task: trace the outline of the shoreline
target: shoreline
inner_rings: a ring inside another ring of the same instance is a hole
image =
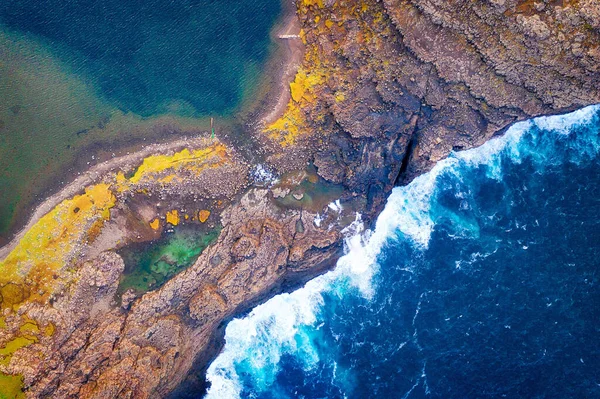
[[[89,195],[92,211],[76,202],[59,224],[42,222],[32,228],[32,246],[17,246],[18,259],[6,262],[5,284],[49,289],[27,290],[28,298],[8,296],[4,307],[8,338],[19,336],[25,323],[39,324],[38,344],[19,349],[3,371],[22,379],[22,388],[31,398],[45,396],[95,398],[123,396],[142,397],[182,397],[173,390],[191,395],[190,384],[206,389],[205,370],[221,350],[227,322],[276,295],[290,290],[334,267],[344,249],[346,237],[358,231],[349,226],[360,220],[366,229],[374,226],[394,187],[405,184],[428,171],[454,151],[476,147],[518,121],[579,104],[581,98],[598,103],[599,90],[580,98],[577,88],[592,84],[596,75],[584,74],[577,80],[560,81],[567,97],[557,97],[562,107],[541,104],[528,87],[515,86],[490,71],[489,65],[473,63],[474,45],[466,38],[470,32],[445,31],[434,19],[405,2],[367,0],[365,9],[334,3],[321,7],[309,2],[298,3],[298,19],[305,30],[306,55],[301,66],[311,73],[328,64],[321,83],[310,86],[309,95],[289,103],[293,112],[298,105],[303,114],[299,130],[306,138],[290,146],[278,145],[260,130],[273,111],[285,105],[286,78],[294,65],[273,57],[261,72],[265,76],[253,97],[247,98],[248,111],[227,128],[219,122],[219,156],[179,166],[177,157],[162,156],[156,167],[146,165],[131,175],[128,168],[109,190],[125,188],[107,213],[103,194]],[[181,216],[199,219],[208,212],[222,226],[218,237],[188,267],[174,275],[160,287],[137,296],[116,295],[126,266],[116,249],[179,225]],[[249,166],[279,167],[280,175],[256,179]],[[269,46],[269,55],[294,54],[294,41]],[[86,179],[114,180],[104,169],[84,168]],[[37,250],[40,239],[71,230],[63,226],[87,229],[79,235],[62,234]],[[289,33],[283,28],[294,22],[282,13],[270,36]],[[87,227],[98,208],[108,222],[95,231]],[[204,127],[180,142],[184,146],[201,139],[210,144]],[[499,27],[515,25],[503,14],[494,14]],[[569,66],[559,58],[556,69],[542,68],[543,75]],[[128,156],[132,163],[145,155],[138,151]],[[550,87],[543,82],[534,87],[542,92]],[[152,153],[161,143],[141,148]],[[472,84],[474,75],[490,78]],[[436,39],[423,43],[422,38],[433,34]],[[66,267],[74,256],[78,256],[73,268]],[[13,303],[27,305],[12,312]],[[50,322],[54,335],[44,334]],[[529,47],[543,49],[537,40]],[[276,129],[285,133],[291,123]],[[522,58],[519,65],[529,64],[528,58]],[[114,165],[128,160],[119,156]],[[26,275],[21,270],[33,263]],[[343,54],[331,50],[336,44]]]
[[[305,48],[299,36],[300,29],[300,24],[293,7],[288,7],[293,10],[284,10],[283,22],[281,28],[275,31],[276,36],[272,36],[272,40],[277,40],[285,42],[278,44],[285,49],[286,56],[281,58],[278,64],[281,69],[280,75],[277,80],[277,88],[272,90],[279,93],[275,104],[270,111],[260,118],[256,126],[259,128],[263,127],[273,122],[284,113],[291,96],[289,89],[289,85],[293,80],[297,71],[301,64]],[[280,37],[289,35],[299,37],[285,38]],[[275,102],[271,99],[271,103]]]
[[[15,234],[8,244],[0,248],[0,261],[4,260],[25,234],[45,215],[64,200],[79,194],[87,187],[98,182],[108,173],[124,167],[134,167],[147,157],[158,152],[176,151],[188,147],[192,147],[194,143],[207,140],[207,137],[197,137],[189,139],[181,139],[170,143],[162,144],[151,144],[142,150],[135,153],[115,158],[96,165],[86,171],[55,194],[48,197],[39,205],[36,208],[26,225]]]
[[[29,206],[25,206],[28,217],[15,216],[14,228],[4,237],[0,237],[0,261],[4,260],[30,228],[46,214],[62,201],[80,193],[88,186],[100,180],[105,174],[122,166],[139,163],[146,157],[155,153],[171,151],[179,147],[192,146],[194,142],[205,140],[210,134],[209,129],[203,127],[211,117],[207,116],[191,119],[199,125],[191,131],[187,131],[191,126],[178,124],[179,118],[175,115],[166,114],[157,116],[146,128],[175,131],[178,127],[182,129],[174,140],[166,137],[145,145],[146,138],[124,145],[118,149],[107,147],[100,142],[91,146],[84,159],[82,153],[65,171],[66,178],[59,183],[49,184],[42,192],[38,199],[34,199]],[[282,114],[291,96],[288,87],[303,57],[303,44],[297,45],[286,39],[279,39],[280,35],[289,34],[300,27],[293,2],[288,0],[281,0],[281,14],[270,33],[272,45],[276,47],[265,62],[265,71],[257,83],[255,97],[244,100],[239,109],[230,116],[220,119],[221,131],[217,138],[244,156],[246,143],[237,143],[236,136],[241,134],[234,128],[247,119],[259,119],[259,123],[251,123],[252,132],[242,132],[253,136],[261,128],[263,121],[276,118]],[[89,166],[84,170],[79,168],[88,158],[89,153],[100,162]],[[134,126],[133,128],[143,129],[145,126]],[[112,153],[114,157],[108,158],[108,153]],[[252,142],[250,146],[255,146],[258,142]]]

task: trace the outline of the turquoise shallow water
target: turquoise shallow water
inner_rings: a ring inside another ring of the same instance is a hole
[[[122,109],[146,116],[158,113],[172,112],[186,116],[204,115],[213,113],[226,114],[235,109],[255,83],[269,52],[269,32],[281,10],[279,0],[162,0],[124,1],[118,0],[86,1],[39,0],[33,1],[5,0],[0,3],[0,22],[12,30],[35,35],[45,41],[55,54],[70,64],[75,72],[83,75],[97,86],[100,94]]]
[[[348,254],[340,259],[335,270],[313,280],[293,293],[279,295],[227,326],[224,350],[208,369],[209,390],[206,398],[291,398],[441,398],[600,398],[600,177],[600,107],[595,106],[562,116],[539,118],[513,126],[505,135],[473,150],[455,153],[407,186],[395,188],[373,231],[360,233],[360,222],[347,238]],[[203,392],[190,393],[188,398],[202,397]]]
[[[264,70],[268,56],[276,54],[277,43],[271,41],[270,32],[282,11],[280,0],[105,0],[101,1],[81,0],[0,0],[0,245],[6,243],[12,233],[24,224],[36,203],[73,179],[77,172],[115,153],[122,154],[147,142],[161,141],[197,134],[208,129],[208,116],[216,118],[218,132],[224,118],[229,119],[253,105],[257,93],[261,93]]]

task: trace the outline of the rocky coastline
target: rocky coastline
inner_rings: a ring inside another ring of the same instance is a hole
[[[16,383],[27,397],[133,398],[164,397],[190,386],[201,387],[203,382],[185,378],[191,370],[202,371],[219,351],[226,322],[272,296],[294,288],[334,266],[343,251],[343,239],[358,213],[367,228],[372,225],[394,186],[407,183],[453,151],[474,147],[501,133],[514,122],[540,115],[564,112],[600,101],[600,2],[592,0],[574,2],[497,0],[450,3],[439,0],[366,0],[347,2],[328,0],[298,0],[296,11],[304,55],[297,72],[282,74],[294,79],[285,93],[278,119],[265,113],[247,125],[249,138],[240,141],[226,134],[153,147],[110,164],[100,165],[44,205],[12,245],[2,249],[0,348],[0,375]],[[219,235],[192,264],[149,292],[116,294],[126,266],[118,251],[134,242],[150,241],[185,223],[211,229],[220,224]]]

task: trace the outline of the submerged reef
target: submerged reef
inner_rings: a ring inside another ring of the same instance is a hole
[[[376,218],[393,186],[410,181],[454,150],[471,148],[504,131],[511,123],[538,115],[562,112],[600,101],[600,1],[567,2],[484,1],[480,2],[373,0],[349,1],[305,0],[296,3],[304,57],[289,88],[290,99],[284,113],[274,121],[248,126],[243,145],[207,136],[148,150],[91,170],[85,181],[75,181],[4,250],[1,268],[0,369],[0,396],[107,398],[167,396],[171,391],[204,383],[185,376],[191,370],[202,370],[219,349],[225,321],[271,296],[295,287],[333,266],[343,251],[343,236],[358,216],[367,226]],[[197,229],[202,234],[179,260],[162,251],[181,228]],[[139,270],[131,262],[137,245],[151,257]],[[265,161],[257,168],[248,155],[258,149]]]

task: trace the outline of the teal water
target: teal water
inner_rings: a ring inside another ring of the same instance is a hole
[[[106,158],[112,153],[122,154],[148,141],[160,141],[196,134],[209,128],[207,116],[217,117],[217,126],[253,105],[257,94],[262,94],[263,75],[268,57],[276,54],[277,43],[271,41],[270,32],[282,11],[280,0],[102,0],[5,0],[0,2],[0,245],[5,244],[16,230],[28,219],[35,204],[62,185],[74,178],[76,172]]]
[[[226,115],[236,109],[255,84],[270,50],[269,32],[281,11],[280,0],[168,0],[126,1],[115,0],[91,1],[38,0],[34,1],[5,0],[0,3],[0,23],[14,31],[34,35],[46,43],[59,58],[69,63],[74,71],[94,83],[101,95],[123,110],[147,116],[169,112],[184,116],[194,116],[212,114]]]
[[[157,289],[176,274],[193,264],[205,248],[215,241],[221,230],[220,226],[210,229],[201,228],[191,225],[183,225],[177,227],[171,232],[166,233],[154,241],[134,244],[128,246],[118,251],[125,263],[125,269],[120,282],[117,294],[120,295],[129,289],[133,289],[136,294],[142,294],[153,289]]]

